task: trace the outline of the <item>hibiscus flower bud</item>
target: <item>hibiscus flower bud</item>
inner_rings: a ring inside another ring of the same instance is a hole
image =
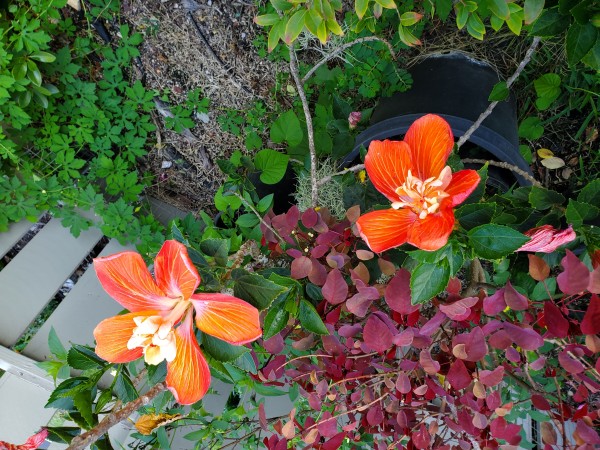
[[[528,230],[524,234],[532,239],[517,250],[518,251],[538,252],[545,253],[551,253],[561,246],[572,241],[577,237],[571,225],[566,230],[558,230],[550,225],[545,225]]]
[[[356,127],[361,120],[362,118],[362,113],[359,111],[354,111],[349,114],[348,119],[349,127],[351,130],[356,128]]]

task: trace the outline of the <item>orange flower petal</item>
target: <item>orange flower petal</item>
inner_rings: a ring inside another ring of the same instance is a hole
[[[155,259],[154,268],[155,275],[158,286],[168,294],[168,296],[175,298],[182,296],[186,299],[189,299],[200,283],[201,279],[188,254],[186,247],[182,244],[174,240],[169,240],[164,242],[162,247]]]
[[[379,253],[406,243],[411,228],[418,218],[412,210],[407,208],[398,210],[393,209],[381,210],[370,212],[360,217],[356,223],[358,230],[360,234],[372,251]]]
[[[410,158],[410,149],[407,144],[401,141],[394,141],[387,140],[383,141],[372,141],[365,159],[365,167],[375,188],[388,198],[392,202],[398,201],[399,198],[395,191],[399,187],[403,184],[406,178],[408,171],[412,166]]]
[[[409,146],[411,150],[412,160],[413,165],[417,173],[412,174],[418,176],[421,180],[425,180],[431,177],[437,177],[445,166],[449,155],[454,145],[454,140],[451,128],[447,122],[438,115],[428,114],[416,120],[410,127],[405,135],[404,140]]]
[[[94,265],[99,281],[106,292],[125,308],[133,312],[148,310],[167,310],[173,305],[165,296],[164,292],[155,283],[142,258],[138,253],[128,251],[105,257],[95,258]]]
[[[98,356],[107,361],[113,363],[123,363],[135,360],[142,356],[142,347],[131,350],[127,349],[127,344],[133,333],[133,331],[137,326],[134,322],[134,317],[141,316],[159,315],[158,311],[144,311],[142,312],[130,313],[108,318],[99,323],[94,330],[94,335],[96,342],[96,347],[95,351]]]
[[[451,182],[445,190],[445,192],[451,196],[451,205],[455,206],[465,201],[468,197],[477,187],[481,179],[478,173],[474,170],[463,170],[453,174]]]
[[[199,348],[192,326],[192,314],[190,310],[183,322],[176,330],[177,353],[175,359],[167,364],[167,371],[166,384],[173,394],[177,402],[184,405],[193,404],[202,398],[208,390],[211,380],[210,369],[204,357]]]
[[[410,229],[407,241],[414,246],[423,250],[432,251],[437,250],[445,245],[454,227],[455,219],[453,211],[449,206],[446,206],[436,214],[431,214],[420,220],[416,220],[413,227]]]
[[[235,297],[223,294],[204,294],[193,295],[191,300],[196,310],[196,325],[201,331],[234,345],[241,345],[255,340],[262,335],[259,320],[259,313],[257,308],[242,300]]]

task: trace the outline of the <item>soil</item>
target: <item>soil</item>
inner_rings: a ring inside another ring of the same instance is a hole
[[[155,114],[157,144],[149,153],[142,168],[154,174],[156,181],[148,193],[185,211],[195,212],[212,208],[214,193],[224,178],[216,163],[218,159],[226,158],[236,149],[244,150],[243,138],[221,130],[216,118],[228,110],[242,111],[255,100],[262,100],[268,104],[278,68],[275,64],[258,56],[252,42],[261,31],[251,20],[257,15],[257,7],[250,1],[196,1],[123,0],[121,21],[126,21],[146,36],[140,48],[141,55],[138,73],[147,88],[163,92],[168,91],[170,105],[185,102],[189,91],[200,87],[203,97],[210,99],[209,115],[195,116],[196,126],[188,132],[179,134],[165,128],[163,118],[160,113]]]

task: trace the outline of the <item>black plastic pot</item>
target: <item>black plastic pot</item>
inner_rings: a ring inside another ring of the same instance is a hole
[[[464,54],[456,52],[446,52],[428,56],[409,70],[413,78],[413,87],[406,92],[396,94],[388,98],[382,98],[371,116],[371,126],[357,137],[354,149],[342,162],[342,166],[349,166],[352,162],[357,160],[361,146],[367,148],[372,140],[400,139],[416,119],[428,113],[438,114],[448,121],[456,137],[462,136],[489,105],[488,97],[493,87],[500,79],[493,68]],[[497,105],[492,113],[474,133],[466,144],[460,150],[461,157],[467,157],[508,162],[531,174],[530,168],[519,152],[517,115],[513,97]],[[506,189],[516,182],[523,186],[531,184],[525,179],[509,170],[490,168],[489,175],[489,183],[501,189]]]

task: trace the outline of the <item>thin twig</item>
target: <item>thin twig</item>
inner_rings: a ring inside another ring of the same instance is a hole
[[[321,179],[317,182],[317,186],[320,186],[325,184],[329,182],[334,177],[339,175],[343,175],[349,172],[358,172],[364,169],[365,168],[364,164],[358,164],[356,165],[351,167],[327,176]]]
[[[147,393],[128,403],[124,407],[119,410],[109,414],[95,427],[88,431],[74,438],[71,443],[66,450],[82,450],[98,440],[104,434],[115,425],[126,419],[141,407],[146,405],[155,397],[166,389],[165,383],[159,383],[151,388]]]
[[[221,57],[216,53],[210,44],[207,38],[203,32],[200,26],[194,17],[191,11],[187,12],[188,17],[194,26],[199,35],[209,52],[218,63],[224,68],[226,73],[231,79],[231,81],[237,88],[242,90],[251,95],[255,95],[254,93],[241,83],[237,81],[236,76],[233,69],[230,65],[223,61]]]
[[[248,203],[244,197],[237,192],[235,194],[242,202],[242,203],[256,215],[264,226],[271,231],[280,242],[280,243],[284,243],[285,241],[277,231],[267,223],[257,210],[249,203]]]
[[[394,50],[392,45],[386,40],[376,36],[368,36],[366,37],[358,38],[339,47],[334,50],[321,59],[316,65],[314,65],[302,79],[302,83],[304,83],[313,75],[316,70],[328,61],[354,45],[369,41],[378,41],[382,42],[387,45],[388,48],[393,59],[396,58]]]
[[[298,93],[302,103],[306,122],[311,165],[310,171],[311,185],[311,202],[313,207],[318,206],[317,161],[312,120],[306,95],[303,87],[303,83],[300,78],[296,54],[292,46],[289,47],[290,63],[290,71],[294,79]]]
[[[538,187],[542,187],[542,184],[526,172],[518,167],[509,163],[505,162],[501,162],[493,160],[473,159],[468,158],[460,160],[464,163],[479,164],[483,164],[487,163],[490,165],[506,169],[514,172],[520,175],[530,181],[533,185]]]
[[[491,114],[493,110],[499,102],[494,100],[488,107],[465,133],[465,134],[461,136],[457,143],[457,148],[460,148],[471,136],[487,117]],[[506,81],[507,89],[511,86],[529,62],[534,52],[540,41],[540,37],[534,37],[532,42],[523,59],[511,77]]]

